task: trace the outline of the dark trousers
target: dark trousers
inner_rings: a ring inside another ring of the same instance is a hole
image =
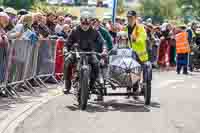
[[[179,75],[183,67],[183,73],[186,74],[188,73],[188,54],[177,54],[177,72]]]
[[[99,61],[96,55],[93,55],[89,56],[88,62],[91,66],[90,84],[90,87],[93,87],[94,84],[99,75],[100,68]],[[70,80],[71,75],[69,74],[71,74],[69,68],[70,70],[70,65],[75,64],[76,64],[76,58],[74,54],[72,54],[68,55],[65,59],[64,72],[64,78],[67,82],[65,83],[67,83],[66,87],[68,87],[65,89],[70,89],[71,87],[71,78]]]
[[[158,46],[154,45],[153,44],[152,51],[152,55],[151,62],[153,63],[157,61],[157,57],[158,53],[157,54]]]

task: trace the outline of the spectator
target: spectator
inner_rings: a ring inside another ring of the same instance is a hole
[[[43,24],[39,24],[38,31],[39,35],[39,39],[44,40],[44,39],[48,39],[50,33],[48,27],[47,26]]]
[[[42,19],[44,19],[42,14],[41,13],[37,13],[33,15],[33,21],[32,28],[34,31],[34,33],[35,31],[38,36],[39,34],[39,24],[43,23],[44,20]],[[44,24],[46,24],[45,22]]]
[[[93,27],[98,31],[99,31],[104,40],[106,41],[107,49],[110,50],[113,48],[112,36],[110,34],[107,29],[106,29],[102,26],[100,21],[97,19],[96,19],[93,24]]]
[[[71,31],[71,27],[67,24],[63,24],[65,25],[61,28],[63,28],[61,32],[57,34],[59,36],[65,38],[63,39],[67,39]]]
[[[152,65],[154,68],[158,68],[157,63],[158,59],[158,55],[159,51],[158,53],[160,43],[160,39],[161,35],[160,31],[160,27],[155,27],[153,33],[154,42],[152,48]]]
[[[72,25],[72,19],[70,17],[66,17],[64,21],[65,24]]]
[[[186,31],[187,31],[188,35],[188,41],[191,48],[192,48],[193,43],[193,39],[194,35],[192,34],[194,34],[191,28],[191,24],[189,25],[188,26],[188,27]],[[189,54],[189,68],[191,72],[193,71],[192,64],[192,56],[193,55]]]
[[[42,19],[41,23],[45,25],[47,24],[47,20],[46,16],[42,16]]]
[[[18,15],[22,16],[28,14],[29,12],[25,9],[21,9],[20,11],[19,9]]]
[[[152,57],[153,53],[152,48],[153,50],[153,46],[155,41],[153,35],[153,30],[154,26],[150,23],[149,22],[146,26],[147,40],[147,46],[149,57],[151,62],[153,62],[153,58]]]
[[[161,42],[160,46],[159,53],[158,63],[162,68],[167,67],[167,69],[169,69],[170,63],[170,42],[172,33],[171,31],[171,27],[169,23],[164,23],[161,28],[162,37],[161,38]]]
[[[8,34],[10,39],[23,39],[27,40],[31,39],[32,41],[32,39],[35,40],[37,38],[35,33],[31,31],[33,30],[31,29],[32,23],[32,15],[28,14],[23,16],[22,16],[18,23],[13,30],[13,31]]]
[[[7,27],[6,26],[6,31],[9,31],[13,29],[17,22],[17,11],[15,9],[11,8],[7,7],[9,8],[7,8],[3,11],[8,14],[9,18],[9,23]]]
[[[57,19],[57,23],[58,22],[55,28],[55,33],[57,34],[61,32],[63,28],[64,22],[64,17],[63,16],[59,16]]]
[[[109,32],[111,35],[113,39],[114,45],[116,42],[117,33],[117,29],[116,25],[114,25],[113,26],[112,21],[108,21],[108,24],[107,22],[106,26],[109,31]]]
[[[7,50],[8,46],[8,39],[6,35],[5,29],[9,23],[9,17],[6,13],[2,12],[0,12],[0,83],[1,83],[5,80],[6,72],[5,74],[6,70],[5,70],[6,68],[7,60],[4,59],[8,58]]]
[[[0,12],[0,45],[3,41],[4,42],[8,40],[7,38],[5,29],[9,23],[9,18],[8,14],[4,12]]]
[[[184,26],[180,26],[178,30],[177,31],[176,38],[175,36],[176,40],[176,45],[177,61],[177,74],[180,74],[182,67],[183,69],[183,74],[187,75],[188,73],[187,66],[188,68],[187,64],[188,66],[188,54],[190,53],[190,49],[188,39],[188,35],[186,31],[186,27]]]
[[[52,13],[48,13],[47,16],[47,27],[49,28],[51,36],[52,35],[56,34],[55,33],[55,24],[56,16]]]
[[[25,9],[21,9],[20,11],[19,9],[18,15],[18,19],[22,18],[20,17],[29,13],[28,12],[26,9]]]

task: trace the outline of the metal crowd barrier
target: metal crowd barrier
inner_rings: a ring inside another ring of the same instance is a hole
[[[41,78],[45,78],[43,79],[46,80],[50,78],[51,78],[57,82],[58,83],[57,79],[54,77],[55,72],[55,68],[56,52],[56,40],[40,40],[38,43],[38,55],[37,66],[37,70],[36,75],[39,75],[36,77],[39,77],[40,81],[42,81]]]
[[[12,96],[12,94],[10,90],[6,87],[7,85],[8,70],[8,66],[9,52],[9,43],[8,43],[4,41],[5,42],[0,42],[0,92],[5,93],[6,93],[11,96]]]
[[[56,51],[57,47],[56,40],[40,40],[37,42],[33,44],[30,40],[12,40],[6,45],[2,45],[0,42],[0,91],[4,89],[9,95],[15,94],[13,95],[19,96],[19,95],[15,89],[21,86],[25,86],[30,92],[34,92],[36,90],[35,89],[31,83],[32,83],[33,80],[39,87],[43,86],[48,88],[45,84],[46,79],[53,79],[56,83],[60,83],[59,82],[55,77],[56,75],[55,71],[56,59]]]

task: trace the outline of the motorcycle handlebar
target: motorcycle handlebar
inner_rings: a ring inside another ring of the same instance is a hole
[[[78,55],[102,55],[100,53],[94,52],[84,52],[74,51],[76,52],[72,51],[70,53]]]

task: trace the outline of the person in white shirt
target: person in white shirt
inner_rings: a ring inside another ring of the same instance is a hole
[[[62,31],[64,23],[64,17],[63,16],[59,16],[57,19],[58,21],[56,22],[58,22],[55,28],[55,32],[58,33],[60,33]]]

